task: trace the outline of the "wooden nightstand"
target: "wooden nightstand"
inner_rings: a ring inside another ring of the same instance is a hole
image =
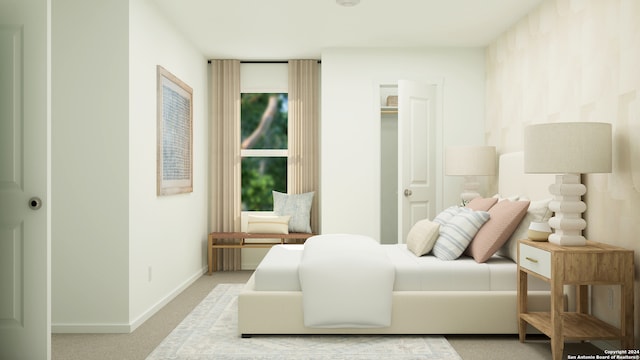
[[[525,339],[527,322],[551,338],[551,347],[554,360],[560,360],[563,356],[564,340],[615,339],[620,339],[622,349],[634,349],[634,287],[634,258],[633,251],[596,242],[588,241],[586,246],[569,247],[556,245],[546,242],[537,242],[529,240],[521,240],[518,247],[518,306],[519,338],[522,343]],[[620,328],[612,326],[588,314],[588,285],[602,285],[604,284],[617,284],[621,285]],[[551,312],[527,312],[527,280],[529,274],[551,283]],[[564,312],[563,289],[564,284],[576,285],[576,312]]]

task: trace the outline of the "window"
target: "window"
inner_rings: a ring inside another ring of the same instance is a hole
[[[241,164],[242,180],[241,187],[242,191],[241,198],[243,211],[269,211],[273,209],[273,200],[272,191],[287,192],[288,118],[288,93],[241,93]]]

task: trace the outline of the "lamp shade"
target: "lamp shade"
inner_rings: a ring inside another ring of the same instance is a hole
[[[447,147],[445,150],[445,174],[457,176],[481,175],[486,176],[495,175],[496,169],[496,148],[493,146],[462,146],[460,147]]]
[[[524,173],[582,174],[587,173],[610,173],[612,169],[612,131],[611,124],[590,122],[569,122],[565,123],[551,123],[531,125],[524,128]]]

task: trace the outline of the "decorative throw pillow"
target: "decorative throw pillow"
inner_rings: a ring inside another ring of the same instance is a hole
[[[540,200],[530,202],[527,212],[522,220],[508,240],[499,250],[497,254],[511,259],[515,262],[517,262],[517,249],[518,241],[527,238],[527,232],[530,222],[535,221],[546,220],[552,215],[548,208],[551,198]]]
[[[301,194],[287,194],[274,191],[273,192],[274,213],[279,216],[286,215],[290,215],[289,226],[288,228],[290,232],[311,233],[310,219],[310,215],[314,192],[310,192]]]
[[[417,222],[411,229],[408,234],[406,243],[408,249],[418,256],[425,255],[431,251],[439,235],[440,224],[431,221],[427,219],[424,219]]]
[[[462,211],[462,208],[458,206],[452,206],[439,213],[433,220],[433,222],[443,225],[445,224],[452,219],[455,215],[461,211]]]
[[[439,236],[433,248],[433,254],[441,260],[455,260],[463,253],[477,232],[490,217],[489,213],[484,211],[474,211],[463,207],[460,212],[453,217],[449,222],[441,226]]]
[[[290,217],[289,215],[281,216],[268,216],[248,215],[248,223],[247,232],[250,233],[273,234],[289,234],[289,223]]]
[[[498,202],[498,198],[487,198],[477,197],[473,199],[468,203],[467,203],[466,207],[471,209],[475,211],[488,211],[492,206]]]
[[[496,253],[509,238],[520,223],[522,219],[525,215],[529,206],[530,201],[513,201],[505,200],[496,204],[489,209],[490,218],[477,233],[466,250],[466,254],[473,257],[476,262],[481,263],[485,262]]]
[[[504,201],[506,200],[515,201],[520,200],[520,196],[518,195],[514,195],[505,197],[500,194],[496,194],[492,197],[495,198],[496,198],[498,202]],[[524,200],[526,200],[525,198]]]

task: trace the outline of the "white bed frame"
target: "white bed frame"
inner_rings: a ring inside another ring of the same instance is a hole
[[[265,334],[518,334],[517,307],[517,291],[395,291],[393,295],[392,316],[392,326],[383,328],[344,328],[334,329],[305,327],[303,322],[302,293],[298,291],[256,291],[253,275],[238,297],[238,332],[244,337]],[[504,196],[516,195],[525,195],[534,200],[549,197],[547,188],[554,180],[552,175],[525,175],[523,169],[523,153],[502,154],[499,164],[499,193]],[[548,311],[550,302],[549,291],[528,291],[528,306],[531,311]]]

